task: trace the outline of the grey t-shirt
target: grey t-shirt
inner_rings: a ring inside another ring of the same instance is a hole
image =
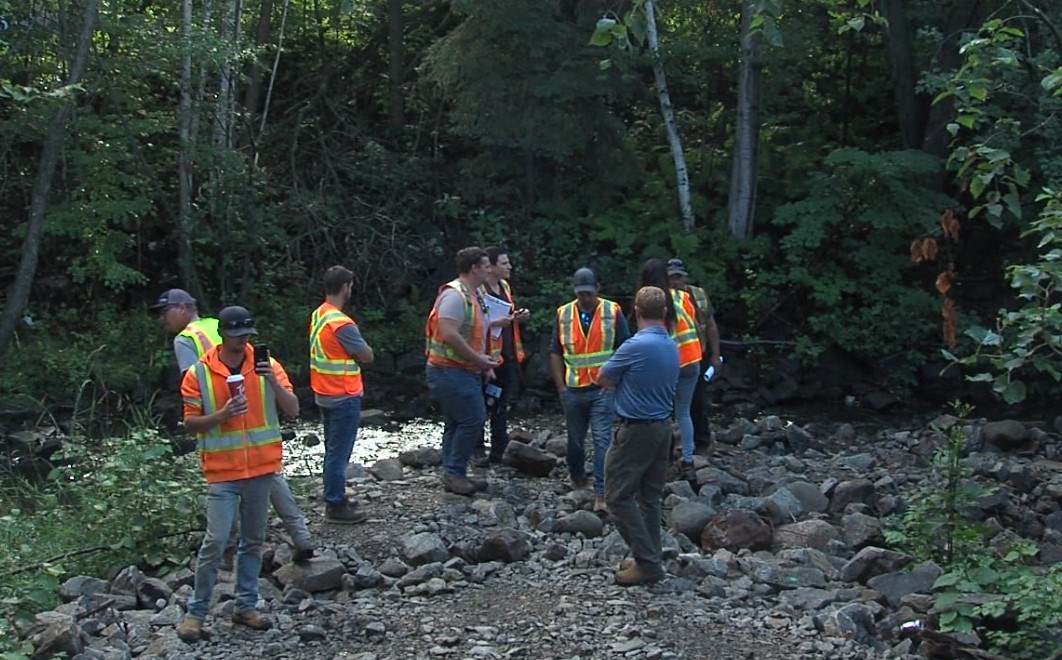
[[[190,337],[178,335],[173,339],[173,346],[179,370],[183,374],[186,370],[199,361],[199,355],[194,341]]]
[[[463,337],[471,336],[471,326],[465,322],[465,305],[464,298],[458,290],[449,287],[440,295],[437,305],[438,317],[461,323],[460,331]],[[471,346],[475,351],[486,353],[486,331],[483,335],[484,341],[480,346]],[[478,300],[473,300],[471,304],[478,304]],[[478,293],[474,294],[478,299]]]
[[[336,337],[350,357],[355,357],[358,351],[368,347],[367,343],[361,334],[359,328],[353,323],[342,326],[336,333]],[[343,402],[362,395],[346,395],[330,396],[315,394],[315,401],[319,407],[328,408],[336,407]]]

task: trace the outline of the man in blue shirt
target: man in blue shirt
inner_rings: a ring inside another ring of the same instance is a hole
[[[664,577],[660,537],[661,511],[672,433],[670,420],[679,373],[678,347],[670,337],[664,322],[668,301],[664,291],[656,287],[643,287],[636,295],[635,310],[639,331],[616,351],[600,371],[599,380],[602,387],[615,388],[615,408],[618,425],[606,457],[605,472],[605,497],[609,512],[636,561],[616,571],[615,581],[623,587],[658,581]]]

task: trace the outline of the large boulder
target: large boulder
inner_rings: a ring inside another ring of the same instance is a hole
[[[493,530],[484,538],[477,551],[478,559],[483,562],[496,561],[511,562],[524,561],[531,552],[531,544],[523,533],[511,528],[499,528]]]
[[[771,529],[755,512],[744,509],[734,509],[720,514],[707,525],[701,535],[701,544],[704,549],[711,550],[722,548],[733,551],[747,548],[753,550],[768,548],[771,542]]]
[[[435,562],[443,562],[450,558],[450,554],[444,541],[438,535],[428,532],[422,532],[406,538],[401,547],[402,557],[410,564],[414,566]]]
[[[604,526],[602,520],[592,512],[584,510],[580,510],[556,520],[553,527],[554,531],[564,533],[578,533],[587,538],[595,538],[601,536]]]
[[[1027,429],[1021,422],[1014,420],[1001,420],[986,423],[983,428],[983,439],[998,448],[1006,451],[1024,448],[1029,439],[1029,433]]]
[[[402,465],[399,459],[390,458],[379,460],[369,467],[369,471],[373,476],[382,481],[387,481],[400,480],[404,477]]]
[[[829,499],[821,491],[818,487],[810,483],[802,481],[798,481],[787,484],[784,488],[787,490],[799,500],[805,511],[810,512],[825,512],[829,504]]]
[[[340,560],[324,557],[315,557],[307,561],[296,563],[289,563],[274,572],[274,577],[286,587],[293,586],[310,593],[327,591],[339,589],[342,585],[342,579],[346,572],[346,568]]]
[[[831,541],[837,541],[841,536],[837,529],[825,520],[812,519],[793,523],[781,526],[776,529],[774,535],[774,545],[783,548],[797,548],[804,547],[811,548],[825,552]]]
[[[409,466],[415,468],[420,468],[440,465],[442,461],[441,453],[437,448],[431,447],[418,447],[418,448],[401,452],[398,457],[399,462],[403,465]]]
[[[843,513],[850,503],[858,503],[873,506],[876,502],[876,492],[873,483],[866,479],[855,479],[839,483],[833,491],[828,509],[829,513]]]
[[[695,542],[700,539],[704,529],[711,520],[715,517],[717,512],[710,506],[704,503],[695,501],[687,501],[679,504],[673,508],[668,517],[669,527],[676,532],[683,534]]]
[[[942,570],[935,562],[927,561],[914,567],[910,572],[897,572],[887,573],[871,578],[867,583],[869,587],[881,593],[893,607],[899,607],[900,603],[904,596],[915,593],[930,593],[935,582],[942,574]]]
[[[548,477],[556,464],[556,457],[552,454],[518,441],[510,441],[503,456],[503,463],[532,476],[541,477]]]
[[[847,582],[863,582],[877,575],[897,571],[912,561],[910,556],[890,550],[873,546],[869,546],[862,549],[841,568],[840,579]]]
[[[712,467],[705,467],[696,471],[695,476],[698,487],[708,484],[714,485],[720,488],[723,493],[728,494],[735,494],[745,496],[749,495],[750,490],[747,482],[734,476],[723,470]]]

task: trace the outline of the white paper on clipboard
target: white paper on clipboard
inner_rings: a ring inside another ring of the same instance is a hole
[[[501,300],[489,295],[485,295],[484,300],[486,304],[488,313],[488,324],[492,321],[513,313],[513,305],[507,301]],[[491,336],[495,339],[501,336],[504,327],[492,327],[490,330]]]

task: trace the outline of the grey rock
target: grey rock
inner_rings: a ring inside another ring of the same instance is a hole
[[[478,516],[480,526],[514,526],[516,523],[516,513],[512,506],[507,502],[503,500],[476,500],[469,505],[469,508]]]
[[[30,636],[29,640],[34,645],[34,658],[48,658],[64,652],[69,658],[82,652],[88,643],[88,637],[80,627],[73,616],[51,612],[46,612],[37,615],[34,620],[40,629]]]
[[[183,616],[183,612],[179,605],[174,604],[165,608],[153,616],[150,620],[150,624],[154,626],[175,626],[179,624]]]
[[[677,573],[680,577],[697,579],[712,576],[719,578],[726,578],[729,572],[729,565],[724,561],[713,558],[706,558],[700,555],[680,555],[677,560],[679,565]]]
[[[760,508],[767,513],[775,524],[795,521],[804,514],[805,510],[800,500],[786,488],[779,488],[765,498]]]
[[[798,481],[787,484],[785,488],[799,500],[805,511],[810,512],[825,512],[829,504],[829,499],[820,491],[818,487],[810,483],[802,481]]]
[[[717,512],[709,505],[696,501],[691,501],[680,504],[672,509],[668,517],[669,528],[695,541],[699,541],[702,533],[707,524],[716,516]]]
[[[872,482],[866,479],[856,479],[839,483],[833,491],[828,509],[832,513],[840,513],[845,511],[849,504],[858,503],[872,506],[875,502],[875,489]]]
[[[864,473],[870,471],[875,467],[877,462],[874,456],[869,453],[860,453],[855,455],[841,456],[837,457],[834,462],[838,467],[850,469],[859,472]]]
[[[138,600],[141,607],[145,609],[151,609],[155,607],[156,602],[160,600],[168,602],[173,593],[173,589],[166,583],[160,579],[152,577],[148,577],[141,582],[138,588]]]
[[[721,513],[706,526],[701,537],[701,545],[707,550],[722,548],[730,550],[736,550],[745,548],[754,550],[768,547],[771,541],[771,530],[755,512],[742,509],[736,509]]]
[[[714,484],[705,484],[698,489],[697,498],[701,501],[714,508],[719,508],[722,504],[725,497],[721,488]]]
[[[791,548],[807,547],[822,551],[826,551],[831,541],[839,540],[841,536],[839,531],[825,520],[812,519],[789,524],[778,527],[774,533],[774,543],[776,547]]]
[[[665,489],[665,493],[676,495],[685,499],[689,499],[695,496],[695,493],[689,481],[683,480],[667,483]]]
[[[821,610],[840,599],[837,591],[815,588],[800,587],[792,591],[784,592],[781,596],[781,600],[786,603],[799,610]]]
[[[790,424],[786,429],[786,441],[791,452],[795,454],[802,455],[809,449],[812,443],[813,439],[812,435],[796,424]]]
[[[512,440],[508,445],[503,456],[503,462],[521,472],[538,477],[548,477],[556,464],[556,457],[552,454],[518,441]]]
[[[751,451],[757,449],[764,443],[760,436],[750,434],[744,436],[741,440],[738,445],[742,450]]]
[[[395,557],[390,557],[377,567],[380,573],[386,576],[394,578],[400,577],[409,572],[410,567],[399,559]]]
[[[1003,420],[985,423],[983,430],[984,440],[1003,450],[1011,450],[1023,448],[1029,437],[1029,432],[1021,422],[1014,420]]]
[[[399,462],[404,465],[419,469],[422,468],[440,465],[442,461],[441,452],[437,449],[433,447],[418,447],[418,448],[401,452],[398,458]]]
[[[523,533],[511,528],[498,528],[490,532],[482,542],[477,551],[477,555],[480,561],[493,561],[514,562],[526,560],[531,551],[531,544]]]
[[[293,586],[312,593],[339,589],[342,585],[342,578],[346,571],[344,564],[336,559],[325,557],[315,557],[305,562],[287,564],[274,572],[274,577],[285,586]]]
[[[942,569],[933,562],[924,562],[914,567],[910,572],[896,572],[883,574],[872,578],[867,582],[868,586],[883,594],[892,607],[898,607],[903,597],[915,593],[929,593],[932,589],[933,584],[942,573]]]
[[[434,578],[441,576],[443,568],[441,563],[437,562],[423,565],[408,573],[397,581],[396,586],[401,589],[404,589],[424,583]]]
[[[580,510],[556,520],[554,530],[563,533],[577,533],[581,534],[587,538],[595,538],[601,536],[604,526],[602,520],[592,512],[584,510]]]
[[[403,559],[414,566],[434,562],[442,562],[447,560],[450,554],[443,540],[435,534],[428,532],[423,532],[409,537],[403,542],[401,552]]]
[[[853,513],[842,517],[843,533],[843,539],[848,546],[853,549],[859,549],[881,541],[882,524],[879,519],[860,513]]]
[[[369,467],[369,471],[373,476],[382,481],[390,481],[404,479],[404,475],[401,462],[397,459],[390,458],[378,460]]]
[[[64,581],[60,588],[60,596],[64,601],[69,602],[77,599],[82,596],[97,594],[105,594],[110,592],[110,585],[107,581],[87,576],[75,576]]]
[[[564,436],[556,436],[548,438],[541,448],[545,451],[559,457],[567,456],[567,438]]]
[[[910,556],[890,550],[873,546],[869,546],[862,549],[841,568],[840,579],[847,582],[863,582],[877,575],[896,571],[911,562]]]
[[[298,634],[301,642],[309,642],[322,641],[326,640],[328,636],[326,631],[320,626],[313,624],[304,624],[298,628]]]
[[[624,540],[617,530],[613,530],[602,540],[598,550],[598,556],[602,559],[608,561],[624,557],[629,552],[629,548]]]
[[[831,612],[816,617],[816,623],[825,636],[853,640],[862,644],[869,645],[872,641],[873,620],[870,611],[860,603],[851,603]]]
[[[120,571],[117,575],[111,582],[111,593],[133,596],[137,596],[137,591],[140,584],[144,578],[144,574],[135,566],[128,566]]]
[[[356,590],[374,588],[380,587],[385,583],[386,579],[384,575],[369,565],[365,564],[358,567],[357,571],[352,574],[343,575],[343,582],[344,588],[351,587]]]
[[[696,471],[696,481],[698,486],[709,484],[719,487],[723,493],[727,494],[732,493],[745,496],[750,495],[749,486],[745,481],[736,477],[725,471],[714,467],[705,467]]]
[[[728,584],[726,580],[718,577],[710,576],[706,576],[701,582],[695,590],[698,595],[707,598],[721,598],[725,596]]]

